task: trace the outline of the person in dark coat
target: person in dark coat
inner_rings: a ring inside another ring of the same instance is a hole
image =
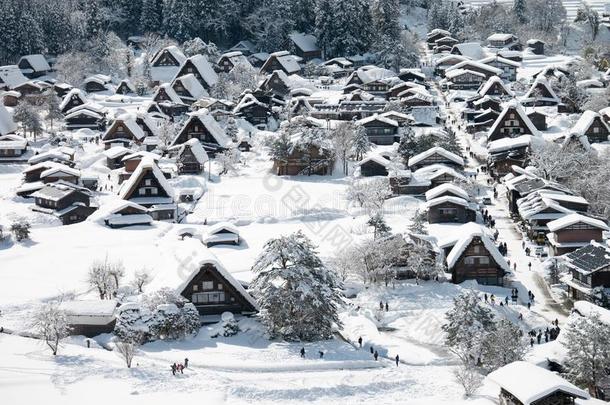
[[[319,351],[319,355],[320,359],[322,359],[324,355],[324,352],[323,351]]]
[[[374,353],[374,349],[371,345],[370,349],[370,353],[373,354]]]
[[[384,308],[383,302],[381,300],[379,304],[380,310],[383,310]]]
[[[528,302],[527,305],[528,310],[532,309],[531,308],[531,302]]]
[[[396,366],[400,365],[399,364],[399,357],[398,353],[395,357]]]
[[[534,340],[533,337],[531,338],[530,339],[530,345],[532,348],[534,344]]]
[[[184,368],[188,368],[188,364],[189,360],[188,358],[185,358],[184,363]]]
[[[361,335],[358,340],[359,346],[361,349],[362,347],[362,340],[363,342]]]
[[[300,351],[300,354],[303,359],[305,356],[305,350],[303,346]]]
[[[175,376],[176,374],[176,370],[177,368],[175,363],[171,365],[172,374]]]
[[[388,302],[386,300],[385,307],[385,311],[388,312],[389,310]]]
[[[541,333],[538,333],[537,338],[537,343],[539,344],[541,343],[541,339],[542,335]]]
[[[378,357],[379,355],[377,351],[375,351],[373,355],[376,362],[378,359]]]

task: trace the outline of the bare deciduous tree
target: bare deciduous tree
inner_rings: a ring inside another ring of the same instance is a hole
[[[71,330],[65,312],[60,309],[60,303],[48,303],[43,305],[34,313],[33,325],[36,332],[52,351],[53,355],[57,354],[60,342],[60,340],[68,336]]]

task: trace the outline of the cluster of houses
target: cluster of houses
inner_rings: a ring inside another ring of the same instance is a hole
[[[573,74],[569,64],[547,66],[531,75],[529,87],[521,93],[516,90],[517,70],[525,58],[535,58],[544,54],[544,42],[534,39],[527,41],[525,46],[512,34],[496,33],[487,38],[486,45],[477,42],[461,43],[445,30],[433,30],[427,34],[427,46],[434,54],[434,71],[448,100],[460,106],[461,127],[486,146],[480,151],[472,150],[474,157],[486,162],[486,168],[490,175],[506,186],[510,214],[520,225],[530,240],[540,245],[547,245],[549,256],[553,257],[566,275],[562,280],[574,301],[584,299],[607,305],[610,288],[610,265],[606,240],[609,229],[606,220],[589,213],[589,202],[558,183],[546,180],[528,168],[532,148],[546,141],[553,141],[562,147],[575,145],[588,151],[610,139],[610,107],[597,111],[572,111],[553,87],[552,80]],[[576,83],[590,92],[603,91],[609,84],[608,72],[600,72],[597,76]],[[566,129],[549,131],[550,114],[556,120],[563,115],[572,125]],[[463,215],[467,206],[454,195],[451,208]]]

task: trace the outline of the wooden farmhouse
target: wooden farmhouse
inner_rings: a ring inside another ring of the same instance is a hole
[[[106,91],[110,89],[111,80],[110,76],[100,74],[96,74],[88,77],[83,81],[83,86],[84,90],[88,93],[101,92]]]
[[[478,95],[483,96],[481,97],[488,96],[511,97],[515,95],[504,83],[500,77],[496,76],[491,76],[477,91]]]
[[[186,237],[178,243],[177,249],[184,247],[189,249],[182,249],[185,254],[193,252],[195,257],[189,256],[180,261],[185,266],[177,271],[165,272],[153,281],[154,285],[170,287],[187,300],[194,304],[200,315],[212,319],[225,312],[230,312],[236,315],[250,315],[258,312],[258,306],[255,300],[222,264],[213,253],[196,238]]]
[[[429,165],[440,164],[447,165],[445,166],[455,168],[461,170],[464,166],[464,162],[463,158],[453,153],[448,151],[441,147],[433,147],[424,152],[414,156],[409,159],[408,164],[409,168],[414,171]]]
[[[428,49],[432,50],[436,45],[436,41],[444,37],[451,37],[452,34],[448,31],[441,29],[434,29],[427,33],[426,40],[428,48]]]
[[[80,170],[75,169],[64,165],[59,164],[55,164],[47,169],[40,173],[40,180],[44,183],[51,183],[56,182],[60,180],[70,183],[74,184],[78,184],[80,179]]]
[[[466,199],[459,197],[447,195],[429,199],[426,204],[428,212],[428,221],[430,224],[437,223],[461,223],[474,222],[476,219],[476,211],[473,205],[469,203]],[[442,185],[437,187],[442,187]]]
[[[570,132],[579,136],[585,135],[588,139],[589,143],[606,142],[610,134],[610,125],[604,121],[599,113],[589,110],[587,110],[580,116],[578,120],[571,129]]]
[[[470,60],[470,58],[458,55],[449,54],[438,59],[434,62],[435,68],[434,73],[435,75],[444,77],[445,72],[450,68],[464,61]]]
[[[182,52],[175,46],[169,46],[162,49],[156,53],[151,62],[151,66],[156,67],[173,66],[178,67],[183,63],[186,58]]]
[[[592,241],[592,242],[560,257],[560,265],[569,272],[569,276],[563,278],[562,280],[568,287],[569,296],[575,301],[581,300],[590,301],[603,306],[610,308],[610,247],[603,243]]]
[[[190,139],[197,139],[201,142],[207,153],[213,157],[216,153],[225,149],[229,146],[230,141],[225,132],[211,115],[204,110],[191,113],[188,119],[172,143],[172,146],[183,144]]]
[[[503,405],[567,405],[585,403],[579,401],[589,399],[590,395],[585,391],[570,383],[555,373],[525,361],[517,361],[504,366],[489,374],[487,378],[499,387],[499,403]]]
[[[576,213],[566,215],[560,218],[547,223],[548,230],[551,231],[547,235],[547,239],[549,247],[549,256],[559,256],[573,251],[581,247],[588,245],[591,241],[602,242],[604,239],[603,232],[610,230],[606,222],[580,214]]]
[[[74,335],[82,335],[91,338],[104,333],[112,333],[114,329],[116,321],[116,312],[118,304],[116,300],[91,300],[87,301],[63,301],[60,305],[60,309],[64,311],[68,323],[71,328],[70,334]]]
[[[80,106],[73,108],[66,113],[64,117],[64,121],[66,129],[71,130],[83,129],[88,128],[94,130],[104,130],[106,125],[106,112],[102,107],[92,104],[85,104]]]
[[[4,135],[0,135],[0,163],[5,162],[13,161],[18,158],[25,154],[28,149],[28,143],[26,139],[18,135],[12,134],[8,134]]]
[[[199,174],[204,172],[205,166],[209,159],[205,150],[197,138],[192,138],[182,144],[170,147],[169,154],[175,156],[177,169],[179,174]]]
[[[235,66],[240,65],[246,67],[253,68],[247,57],[240,51],[231,51],[221,55],[217,62],[217,65],[222,72],[227,73],[231,71]]]
[[[462,70],[474,72],[484,75],[484,80],[488,79],[493,76],[502,76],[503,70],[481,62],[470,60],[464,60],[450,67],[445,70],[445,78],[447,74],[453,70]]]
[[[208,247],[219,245],[239,245],[241,241],[240,242],[239,230],[233,225],[227,222],[222,222],[212,226],[208,230],[207,235],[203,237],[202,242]]]
[[[105,204],[94,214],[96,218],[101,221],[107,226],[111,228],[122,228],[130,226],[145,225],[150,225],[153,221],[152,217],[149,214],[147,208],[133,202],[124,200],[115,200]]]
[[[547,117],[544,113],[534,110],[534,111],[527,113],[527,115],[530,120],[539,131],[543,131],[547,129],[547,123],[546,121]]]
[[[291,140],[291,145],[288,156],[284,159],[275,159],[273,165],[273,172],[278,175],[287,175],[291,176],[300,175],[331,175],[334,163],[333,155],[329,146],[324,144],[302,143],[300,133],[293,136]]]
[[[156,220],[172,220],[176,218],[176,206],[174,203],[174,190],[167,181],[164,175],[151,157],[144,157],[129,179],[123,183],[119,193],[121,199],[130,201],[149,208],[151,216]]]
[[[117,117],[109,127],[102,137],[102,141],[105,145],[105,148],[108,149],[114,146],[119,146],[128,147],[133,144],[140,144],[146,135],[142,129],[137,123],[134,115],[124,114]]]
[[[504,58],[498,55],[494,55],[480,60],[477,62],[483,63],[501,70],[503,72],[498,76],[503,80],[508,82],[512,82],[516,81],[517,74],[517,70],[521,65],[521,64],[512,60]]]
[[[483,231],[474,229],[471,233],[462,236],[455,244],[447,256],[447,269],[452,275],[452,282],[457,283],[461,283],[467,280],[476,280],[479,284],[503,286],[505,274],[509,272],[509,267],[506,261],[499,251],[490,237],[486,235]]]
[[[494,48],[500,48],[512,50],[522,50],[522,46],[518,39],[514,34],[504,33],[494,33],[487,38],[488,46]]]
[[[64,97],[61,102],[59,107],[62,113],[66,114],[67,113],[74,108],[83,105],[87,103],[87,99],[83,91],[79,89],[74,88],[68,92]]]
[[[269,104],[261,101],[252,94],[245,94],[233,110],[235,116],[243,118],[253,125],[266,125],[268,120],[272,114],[272,110]]]
[[[30,79],[38,78],[47,74],[52,70],[49,64],[45,58],[42,54],[34,54],[22,56],[19,60],[17,64],[23,75]]]
[[[360,168],[360,176],[364,177],[377,176],[387,176],[392,168],[395,164],[388,159],[382,156],[378,155],[370,155],[365,158],[356,164]]]
[[[205,56],[201,55],[195,55],[188,58],[183,62],[174,79],[175,82],[176,78],[192,74],[199,83],[202,88],[207,91],[218,82],[218,76]]]
[[[34,210],[56,216],[62,221],[62,224],[67,225],[84,221],[90,215],[97,209],[90,205],[91,196],[89,190],[64,181],[58,181],[54,183],[45,185],[43,188],[31,194],[35,201],[36,206]]]
[[[296,56],[291,54],[287,51],[279,51],[270,54],[268,58],[263,65],[260,70],[261,73],[269,74],[276,70],[281,70],[288,75],[299,73],[301,70],[299,63],[300,58]]]
[[[544,55],[544,50],[545,42],[541,40],[537,39],[531,39],[527,41],[527,47],[530,52],[536,55]]]
[[[399,126],[398,122],[390,118],[379,115],[375,115],[357,120],[355,124],[362,126],[365,130],[368,138],[370,142],[379,145],[390,145],[399,140],[398,130]]]
[[[175,78],[171,84],[171,86],[174,91],[180,98],[182,103],[190,105],[201,98],[208,95],[204,88],[193,74],[187,74]]]
[[[487,162],[488,171],[491,176],[495,178],[500,178],[512,172],[513,166],[522,167],[526,164],[529,154],[532,137],[531,135],[523,135],[516,138],[504,138],[488,143],[487,147],[489,155]]]
[[[441,85],[454,90],[476,90],[482,86],[486,78],[484,73],[479,72],[468,69],[451,69],[445,72],[445,79],[441,83]]]
[[[514,138],[524,135],[537,135],[538,131],[519,103],[515,101],[511,101],[504,108],[488,132],[488,142],[494,141],[505,137]]]
[[[268,75],[260,85],[258,89],[261,91],[266,92],[283,97],[288,96],[291,92],[291,87],[290,80],[286,74],[281,70],[277,70]]]
[[[128,95],[135,95],[137,92],[135,85],[128,79],[123,79],[116,88],[115,90],[115,94]]]
[[[317,40],[315,36],[310,34],[300,33],[296,33],[289,34],[289,39],[291,43],[291,47],[296,55],[306,62],[315,59],[322,59],[321,50],[317,44]]]
[[[543,74],[539,74],[534,81],[529,89],[523,97],[523,105],[536,107],[537,106],[555,106],[562,102],[561,100],[556,94],[549,82]]]

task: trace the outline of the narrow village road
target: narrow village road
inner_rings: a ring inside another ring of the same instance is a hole
[[[495,184],[498,195],[498,199],[492,199],[493,205],[485,206],[496,222],[495,226],[499,233],[498,242],[506,242],[508,249],[507,258],[510,262],[512,275],[509,279],[513,288],[517,288],[519,292],[519,303],[526,305],[530,301],[527,294],[530,290],[534,295],[534,299],[531,303],[531,310],[551,323],[557,319],[561,322],[567,318],[569,311],[564,304],[557,302],[551,293],[548,285],[543,276],[544,272],[541,260],[533,255],[535,245],[526,240],[523,246],[524,238],[509,213],[505,187],[500,184]],[[443,101],[439,108],[445,112],[448,127],[455,131],[457,139],[461,142],[463,148],[469,146],[472,150],[473,141],[472,136],[459,128],[462,120],[452,109],[448,107],[446,98],[435,81],[435,88]],[[477,182],[480,186],[481,195],[493,196],[493,188],[486,183],[490,176],[481,172],[477,177]],[[468,168],[474,171],[481,165],[485,163],[469,157],[468,151],[463,150],[464,155],[468,157]],[[532,256],[527,256],[523,247],[530,247]],[[516,262],[516,269],[513,267]]]

